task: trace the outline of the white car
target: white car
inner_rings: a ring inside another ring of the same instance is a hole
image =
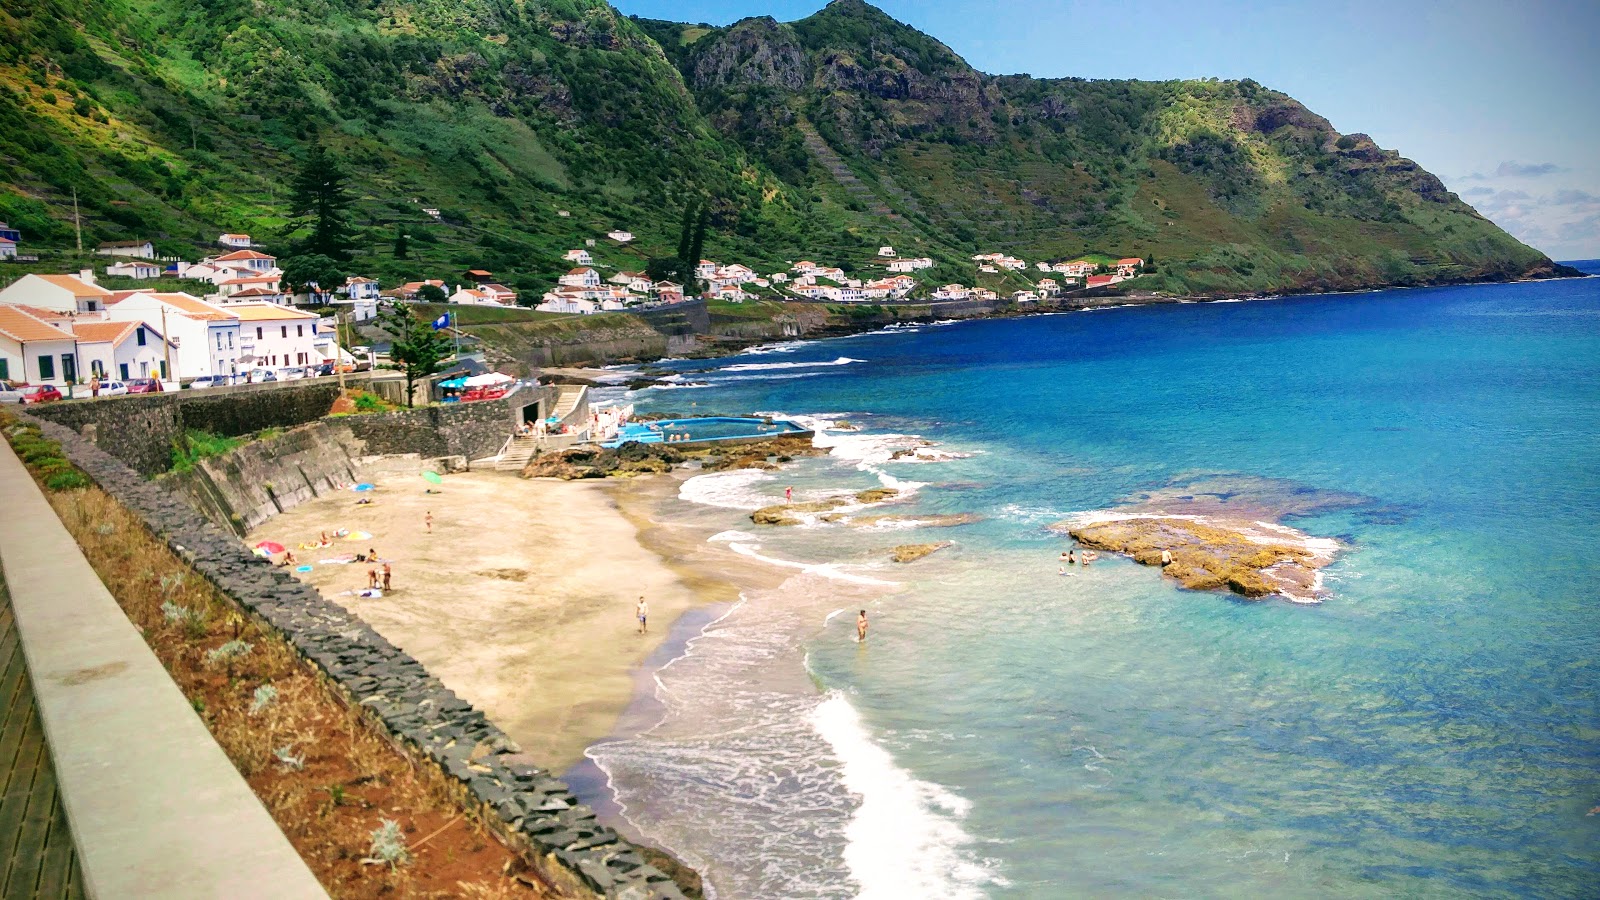
[[[128,388],[126,383],[121,381],[102,381],[100,387],[100,396],[113,396],[128,394]]]
[[[280,380],[286,381],[291,380],[299,380],[307,377],[307,370],[302,367],[290,367],[279,370],[278,376]]]
[[[0,404],[20,404],[22,401],[22,395],[17,384],[9,381],[0,381]]]
[[[232,377],[225,375],[204,375],[196,378],[188,384],[188,389],[202,389],[220,386],[226,386],[232,383]]]

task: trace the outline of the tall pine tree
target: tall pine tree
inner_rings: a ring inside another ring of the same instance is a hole
[[[290,201],[290,221],[286,232],[291,235],[309,231],[296,245],[297,253],[322,255],[339,262],[350,262],[354,245],[348,216],[353,200],[348,189],[348,178],[338,164],[319,143],[313,146],[299,174],[294,179]]]
[[[396,259],[408,259],[408,238],[403,225],[398,225],[393,250],[393,254]]]
[[[686,276],[686,283],[692,293],[699,293],[700,289],[699,281],[696,271],[704,251],[704,242],[708,221],[708,210],[704,203],[700,203],[691,240],[688,253],[684,261],[687,269]]]

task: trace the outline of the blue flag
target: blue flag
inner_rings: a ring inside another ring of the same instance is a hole
[[[447,313],[442,315],[431,323],[433,330],[441,330],[449,326],[449,314]]]

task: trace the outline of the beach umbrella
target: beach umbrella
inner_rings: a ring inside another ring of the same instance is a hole
[[[362,531],[355,531],[346,536],[345,540],[360,541],[365,541],[369,540],[373,537],[370,533]]]
[[[422,471],[422,477],[427,481],[433,484],[442,484],[442,477],[436,472],[430,470]]]
[[[365,492],[375,490],[375,485],[371,483],[361,483],[354,486],[354,490],[358,492]]]
[[[255,545],[255,549],[264,551],[268,554],[273,554],[282,553],[286,550],[285,546],[279,543],[270,541],[262,541]]]

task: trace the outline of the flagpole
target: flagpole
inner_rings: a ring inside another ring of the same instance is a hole
[[[454,340],[454,349],[456,358],[459,362],[459,333],[456,320],[456,314],[452,311],[447,311],[452,329]]]

